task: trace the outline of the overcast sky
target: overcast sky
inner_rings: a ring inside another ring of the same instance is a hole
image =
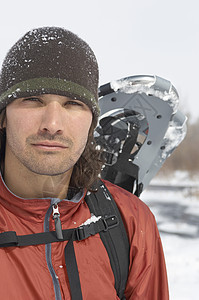
[[[186,113],[191,111],[192,119],[199,118],[199,97],[198,93],[199,83],[199,0],[141,0],[137,1],[131,0],[59,0],[55,1],[43,0],[27,1],[23,0],[1,1],[0,32],[1,45],[0,50],[0,65],[9,48],[23,35],[29,30],[41,26],[59,26],[71,30],[89,43],[97,57],[100,69],[100,84],[131,75],[146,74],[160,76],[171,81],[178,91],[180,96],[181,110]]]

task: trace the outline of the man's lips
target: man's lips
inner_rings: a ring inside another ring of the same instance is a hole
[[[32,143],[33,146],[39,149],[48,150],[62,150],[68,148],[67,146],[62,144],[58,142],[46,141],[42,142]]]

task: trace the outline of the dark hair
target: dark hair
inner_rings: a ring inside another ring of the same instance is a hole
[[[92,189],[92,185],[95,183],[99,176],[103,162],[100,158],[101,156],[101,151],[96,148],[96,143],[93,136],[94,130],[94,125],[92,124],[90,129],[88,138],[86,146],[81,156],[75,165],[73,171],[70,183],[70,188],[81,188]],[[0,126],[1,124],[0,135],[0,155],[1,171],[3,174],[4,168],[5,153],[6,135],[6,129],[3,127],[6,116],[6,108],[4,108],[0,114],[1,119]]]
[[[1,126],[0,131],[0,166],[2,174],[4,173],[4,168],[5,152],[6,136],[6,129],[2,126],[4,126],[4,122],[6,117],[6,108],[5,108],[1,111],[0,116],[0,128]]]
[[[94,130],[92,125],[89,135],[87,143],[85,148],[81,156],[75,165],[73,171],[70,184],[71,187],[86,188],[89,190],[93,189],[92,185],[96,182],[100,175],[103,162],[101,158],[101,150],[98,150],[97,147],[93,134]]]

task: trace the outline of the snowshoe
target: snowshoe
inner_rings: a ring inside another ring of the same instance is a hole
[[[105,162],[102,171],[102,178],[106,179],[119,186],[139,196],[143,190],[147,187],[150,181],[156,174],[167,158],[180,143],[184,138],[186,134],[186,117],[178,110],[179,96],[174,86],[168,81],[157,76],[143,75],[133,76],[114,81],[104,85],[99,88],[99,104],[101,111],[98,124],[94,134],[97,145],[103,149],[103,155]]]

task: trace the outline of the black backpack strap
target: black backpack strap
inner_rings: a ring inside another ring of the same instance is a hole
[[[80,281],[78,268],[76,259],[73,241],[74,238],[71,238],[65,247],[65,251],[64,249],[65,255],[65,260],[68,277],[70,288],[71,299],[74,300],[83,300],[82,295],[82,293]]]
[[[33,245],[37,245],[57,242],[61,242],[72,239],[78,241],[84,240],[90,236],[98,233],[102,231],[106,231],[118,225],[118,222],[116,218],[104,217],[106,218],[100,218],[97,222],[86,225],[76,228],[63,230],[63,239],[61,240],[57,238],[56,231],[45,232],[33,234],[23,235],[17,235],[15,231],[9,231],[0,233],[0,248],[7,247],[21,247]]]
[[[111,228],[107,231],[103,231],[99,233],[102,241],[107,251],[110,261],[111,266],[114,274],[115,280],[115,288],[120,299],[124,299],[124,293],[128,276],[129,266],[129,254],[130,248],[128,239],[126,231],[118,208],[113,198],[103,182],[99,180],[97,191],[94,193],[88,193],[85,199],[88,206],[91,212],[92,213],[97,216],[108,217],[112,217],[117,218],[119,225]]]

